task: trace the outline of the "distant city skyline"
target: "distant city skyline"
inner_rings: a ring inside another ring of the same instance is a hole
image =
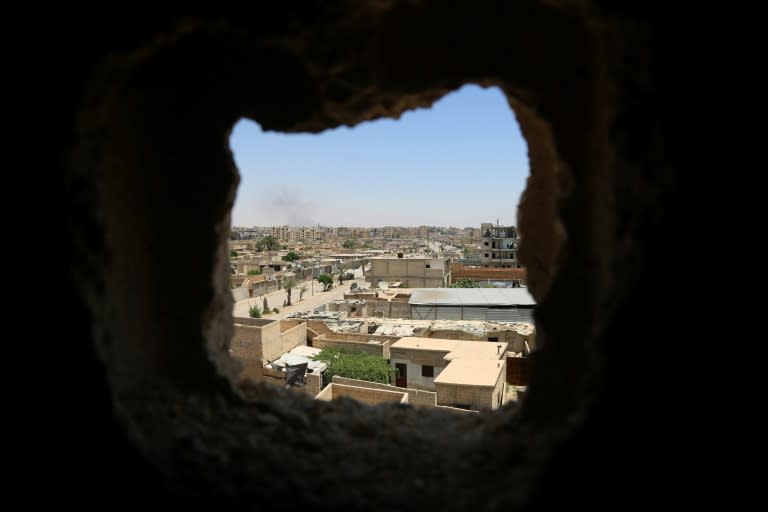
[[[517,207],[529,173],[528,149],[512,111],[499,88],[483,89],[477,86],[466,86],[436,101],[432,108],[406,112],[397,120],[385,119],[364,123],[353,128],[342,127],[319,134],[280,134],[264,131],[254,121],[242,120],[231,130],[230,145],[241,176],[241,181],[232,215],[233,226],[351,226],[367,227],[404,226],[478,227],[483,221],[516,226]]]

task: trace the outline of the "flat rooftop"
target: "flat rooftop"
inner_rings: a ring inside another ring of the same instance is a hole
[[[410,349],[415,349],[431,351],[442,351],[449,352],[453,350],[458,340],[436,338],[414,337],[405,337],[392,344],[389,348],[393,349],[397,348]]]
[[[472,359],[497,360],[504,356],[508,345],[506,342],[471,341],[435,338],[412,337],[404,337],[391,345],[390,350],[399,348],[404,349],[412,349],[441,352],[447,352],[444,359],[450,361],[456,359]]]
[[[485,387],[493,387],[497,382],[500,374],[504,368],[504,362],[500,360],[457,359],[452,361],[448,365],[434,380],[434,384],[446,384]]]
[[[472,306],[522,306],[531,307],[535,305],[535,301],[526,288],[417,288],[412,291],[409,304],[418,305]]]

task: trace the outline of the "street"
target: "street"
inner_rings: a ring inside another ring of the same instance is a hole
[[[361,277],[355,279],[345,280],[343,284],[339,285],[336,279],[333,284],[334,288],[326,292],[322,291],[324,285],[316,280],[303,282],[292,290],[291,298],[292,306],[284,308],[283,304],[287,297],[286,291],[282,289],[266,294],[269,309],[275,308],[279,309],[279,313],[262,314],[262,318],[271,319],[284,319],[289,313],[312,311],[332,300],[343,299],[344,293],[348,291],[353,283],[357,283],[358,287],[366,287],[370,284]],[[249,306],[256,305],[262,308],[264,295],[236,302],[233,311],[233,317],[249,317]],[[306,284],[308,288],[300,302],[299,298],[299,289],[302,284]]]

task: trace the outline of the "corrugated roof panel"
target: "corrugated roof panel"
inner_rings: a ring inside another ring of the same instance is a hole
[[[412,291],[409,304],[416,305],[448,305],[459,306],[463,305],[470,306],[476,305],[487,306],[534,306],[536,302],[526,288],[419,288]]]

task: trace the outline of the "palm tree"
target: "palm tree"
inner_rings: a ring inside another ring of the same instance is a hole
[[[294,277],[290,277],[283,281],[283,287],[287,293],[287,301],[286,306],[291,306],[291,296],[292,288],[296,287],[297,283]]]

